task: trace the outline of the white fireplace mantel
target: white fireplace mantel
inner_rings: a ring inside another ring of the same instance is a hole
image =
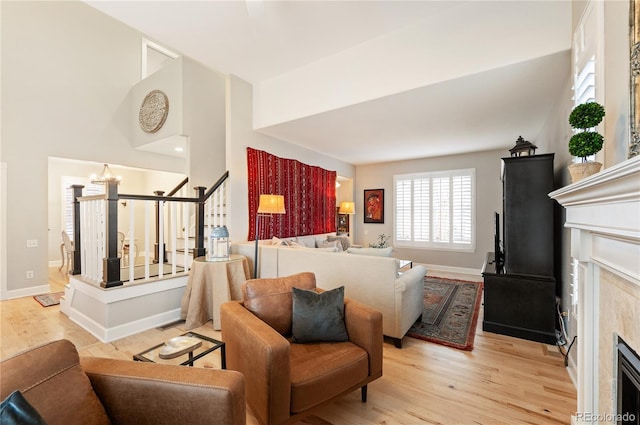
[[[598,352],[599,324],[600,269],[603,268],[631,283],[640,286],[640,157],[635,157],[578,182],[552,192],[549,196],[566,208],[566,227],[571,229],[571,256],[578,261],[574,282],[578,289],[577,296],[578,313],[577,322],[577,383],[578,407],[577,414],[599,414]],[[575,418],[576,423],[597,423]]]

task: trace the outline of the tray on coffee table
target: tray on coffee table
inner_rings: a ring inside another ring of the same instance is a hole
[[[156,345],[140,353],[134,355],[132,360],[158,363],[163,364],[176,364],[188,366],[193,366],[196,361],[211,353],[219,349],[221,369],[226,369],[226,360],[225,343],[215,339],[193,332],[188,332],[180,336],[171,339],[161,344]],[[183,361],[180,357],[188,354],[188,359]]]

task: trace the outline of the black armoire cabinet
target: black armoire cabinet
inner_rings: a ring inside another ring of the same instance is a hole
[[[503,205],[502,224],[504,267],[497,266],[494,253],[489,253],[483,270],[484,284],[484,313],[483,330],[551,344],[556,344],[555,321],[556,299],[556,281],[554,275],[554,237],[553,233],[554,205],[548,194],[554,190],[553,154],[502,158]]]

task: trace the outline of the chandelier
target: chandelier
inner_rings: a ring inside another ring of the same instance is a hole
[[[118,183],[122,180],[120,176],[115,176],[107,164],[105,162],[102,173],[100,176],[93,174],[90,176],[91,182],[95,184],[106,184],[109,182],[113,182]]]

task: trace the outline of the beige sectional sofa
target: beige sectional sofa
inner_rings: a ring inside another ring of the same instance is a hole
[[[383,315],[383,333],[394,340],[396,346],[401,348],[402,338],[414,322],[421,316],[423,309],[423,299],[425,267],[417,265],[403,273],[398,273],[398,261],[391,257],[364,255],[346,252],[331,252],[322,248],[292,247],[280,245],[271,245],[261,241],[259,247],[258,276],[262,278],[286,276],[301,272],[315,272],[318,287],[328,290],[345,285],[345,296],[378,309]],[[253,242],[232,244],[232,252],[248,257],[253,271],[255,247]],[[231,288],[232,299],[240,299],[241,295],[239,288]],[[319,241],[324,238],[316,237]],[[368,248],[361,251],[367,252]]]

